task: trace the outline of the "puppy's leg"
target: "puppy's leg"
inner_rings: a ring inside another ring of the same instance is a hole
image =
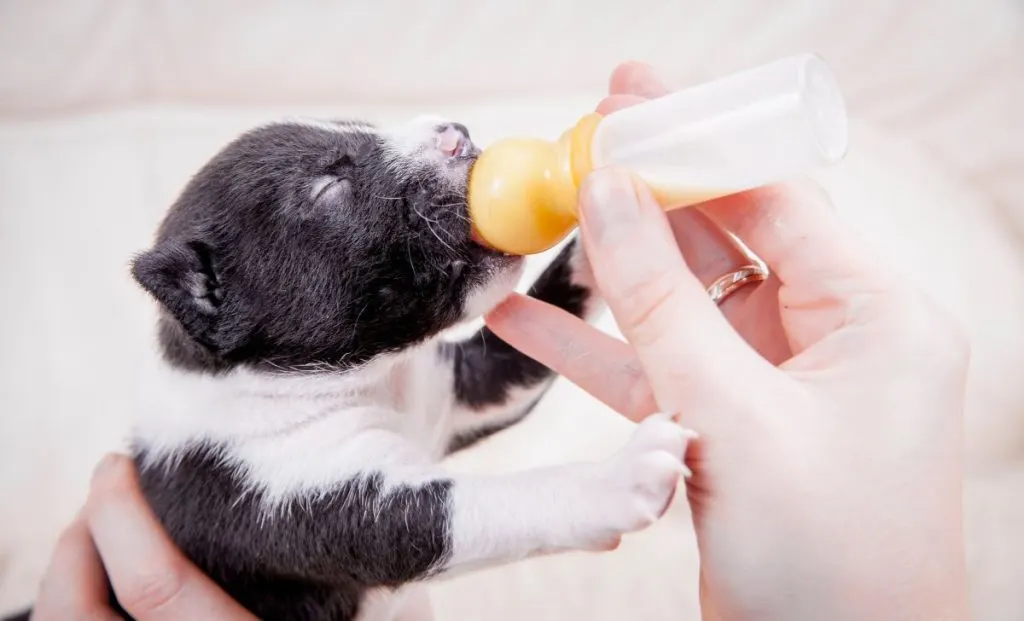
[[[289,618],[286,609],[329,610],[338,619],[353,619],[370,592],[552,552],[612,549],[622,535],[648,526],[664,512],[677,486],[689,433],[663,415],[654,415],[643,421],[622,448],[607,459],[497,475],[452,475],[423,460],[396,462],[333,482],[323,482],[286,499],[266,499],[242,470],[224,461],[224,453],[210,447],[197,447],[171,464],[144,468],[141,479],[148,498],[175,543],[209,575],[213,576],[234,598],[263,619]],[[398,437],[377,430],[358,440],[391,453],[406,451],[411,457],[417,450]],[[188,496],[174,492],[186,488],[206,491]]]
[[[593,464],[576,464],[531,470],[502,476],[462,476],[455,479],[451,492],[451,525],[452,549],[443,574],[448,575],[543,554],[574,550],[600,551],[615,548],[622,535],[647,528],[663,514],[672,498],[680,476],[689,474],[682,462],[691,434],[665,415],[653,415],[642,422],[627,443],[612,458]]]
[[[555,375],[550,369],[515,349],[499,338],[485,326],[473,336],[461,342],[444,344],[441,355],[451,363],[455,404],[453,418],[453,437],[450,450],[458,450],[516,422],[526,415],[549,387]],[[598,296],[589,264],[580,240],[574,239],[568,243],[533,284],[528,294],[589,321],[595,320],[605,308],[603,302]]]

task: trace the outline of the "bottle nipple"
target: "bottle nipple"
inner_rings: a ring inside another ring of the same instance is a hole
[[[533,138],[507,138],[496,142],[482,151],[471,171],[468,192],[469,214],[476,234],[486,245],[510,254],[524,255],[540,253],[554,246],[567,236],[577,224],[576,206],[580,184],[591,170],[591,140],[601,116],[595,113],[584,117],[556,141]]]
[[[558,244],[576,227],[578,188],[593,169],[614,165],[628,169],[646,183],[663,209],[680,208],[779,181],[843,159],[847,146],[847,118],[843,99],[835,80],[825,63],[813,53],[786,58],[604,115],[589,114],[555,141],[530,138],[503,139],[484,149],[470,173],[468,192],[469,211],[475,234],[488,246],[508,253],[524,255],[540,253]]]

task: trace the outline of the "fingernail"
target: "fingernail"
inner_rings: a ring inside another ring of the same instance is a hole
[[[581,195],[581,211],[583,223],[594,242],[600,243],[608,241],[612,235],[639,220],[640,207],[636,191],[631,178],[626,172],[615,169],[601,169],[590,174],[583,184]]]

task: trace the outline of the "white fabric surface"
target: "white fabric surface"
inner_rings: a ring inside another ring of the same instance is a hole
[[[973,473],[967,493],[969,548],[977,619],[1007,621],[1024,617],[1024,595],[1016,587],[1024,566],[1024,315],[1023,244],[1024,153],[1020,120],[1024,69],[1020,5],[1012,0],[904,2],[564,2],[374,2],[195,2],[108,0],[0,2],[0,292],[0,330],[5,349],[0,372],[0,611],[30,600],[55,536],[81,502],[91,466],[104,451],[119,446],[136,396],[152,377],[151,305],[127,278],[127,260],[148,243],[156,223],[187,177],[226,140],[255,123],[293,112],[362,116],[385,122],[432,110],[462,119],[483,143],[511,133],[555,134],[596,103],[611,65],[627,57],[650,59],[684,83],[795,51],[819,51],[837,70],[855,118],[849,159],[820,177],[842,213],[880,252],[964,319],[975,338],[967,426]],[[695,548],[684,501],[663,521],[608,555],[571,555],[534,560],[453,580],[433,589],[438,618],[696,619]],[[563,381],[526,423],[453,460],[453,468],[504,470],[604,454],[624,439],[629,426]]]

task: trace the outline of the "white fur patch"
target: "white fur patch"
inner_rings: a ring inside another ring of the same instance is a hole
[[[436,170],[441,179],[447,180],[453,188],[465,185],[468,176],[469,164],[467,160],[454,160],[442,151],[438,142],[438,126],[450,123],[449,119],[433,115],[421,115],[407,123],[384,130],[381,134],[386,140],[386,162],[391,172],[400,178],[408,178],[413,171],[428,167]]]
[[[411,158],[420,155],[427,149],[434,146],[437,134],[437,127],[451,121],[442,117],[434,115],[421,115],[404,124],[386,130],[382,133],[389,140],[396,155]]]
[[[314,118],[289,116],[276,121],[277,124],[298,125],[342,134],[351,133],[361,133],[380,134],[379,129],[370,123],[358,121],[348,121],[332,122]]]
[[[385,356],[346,373],[262,373],[241,369],[219,376],[197,375],[165,367],[163,385],[152,389],[152,405],[137,423],[136,437],[152,468],[179,458],[189,447],[211,442],[224,448],[223,459],[234,467],[250,489],[260,492],[268,510],[288,499],[310,492],[325,491],[362,473],[384,472],[386,485],[415,480],[436,472],[435,464],[442,458],[453,435],[471,426],[471,419],[455,422],[463,413],[454,408],[452,368],[437,352],[437,339],[420,347]],[[479,317],[512,291],[521,273],[521,266],[501,272],[468,303]],[[524,390],[473,422],[490,424],[516,414],[544,388]]]
[[[394,356],[384,357],[348,374],[284,374],[273,376],[238,369],[225,376],[212,377],[167,370],[164,390],[154,396],[154,412],[140,421],[135,432],[153,467],[178,458],[187,447],[208,441],[225,447],[224,459],[235,466],[253,491],[261,491],[268,507],[302,493],[323,491],[358,474],[373,471],[386,471],[388,484],[421,477],[443,455],[449,433],[450,391],[442,391],[429,379],[445,375],[433,346]]]

